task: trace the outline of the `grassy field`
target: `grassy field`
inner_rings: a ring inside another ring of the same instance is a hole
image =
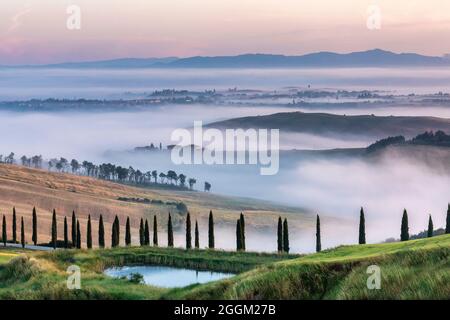
[[[316,254],[302,256],[252,253],[237,253],[221,251],[169,249],[165,248],[136,247],[99,250],[62,250],[54,252],[28,252],[15,258],[0,266],[0,299],[225,299],[448,299],[450,295],[450,234],[431,238],[398,243],[366,245],[343,246]],[[151,286],[133,283],[126,279],[113,279],[105,276],[102,272],[108,266],[137,265],[143,264],[162,265],[239,273],[231,278],[206,284],[174,289],[164,289]],[[79,265],[82,272],[82,290],[68,290],[65,283],[67,276],[66,267],[73,264]],[[366,268],[371,265],[378,265],[381,271],[381,290],[368,290],[366,284],[368,276]]]
[[[448,299],[450,295],[450,234],[432,238],[396,243],[369,245],[345,246],[315,254],[308,255],[292,260],[261,267],[228,280],[204,285],[194,289],[182,292],[179,297],[190,299],[208,299],[215,298],[238,299]],[[381,269],[381,290],[368,290],[366,283],[368,276],[366,268],[371,265],[378,265]]]
[[[7,263],[14,258],[18,256],[18,254],[14,252],[7,252],[9,251],[1,252],[0,250],[0,264],[4,264]]]
[[[0,299],[158,299],[172,297],[171,290],[133,283],[125,279],[113,279],[103,275],[103,270],[111,266],[134,265],[160,265],[237,273],[253,269],[257,266],[287,259],[294,259],[299,256],[292,255],[288,256],[284,255],[252,253],[238,253],[222,251],[198,250],[191,250],[145,247],[131,247],[100,250],[58,250],[54,252],[27,252],[11,260],[6,264],[0,266]],[[70,290],[66,289],[67,269],[69,265],[78,265],[81,270],[82,286],[81,290]]]
[[[91,215],[95,231],[101,213],[105,222],[106,238],[110,237],[109,233],[115,215],[119,216],[120,221],[124,226],[126,217],[130,216],[132,231],[132,243],[139,244],[138,231],[140,218],[148,219],[151,223],[155,214],[158,218],[160,230],[164,235],[168,214],[171,210],[175,233],[183,231],[185,216],[177,212],[174,206],[119,201],[118,197],[133,198],[145,198],[167,202],[182,202],[186,204],[193,220],[198,220],[200,230],[206,230],[209,211],[213,210],[217,228],[227,228],[233,235],[236,221],[241,211],[245,213],[249,232],[255,231],[266,232],[270,229],[276,236],[276,224],[279,215],[289,218],[290,230],[303,231],[307,228],[313,230],[315,216],[297,208],[288,207],[254,199],[221,196],[210,193],[139,188],[71,174],[55,173],[13,165],[0,164],[0,214],[5,214],[8,226],[11,226],[12,208],[16,207],[18,217],[23,216],[25,221],[26,241],[31,243],[31,224],[32,208],[36,206],[39,219],[38,224],[39,243],[50,241],[51,211],[56,208],[58,219],[58,230],[63,230],[63,216],[70,217],[74,209],[80,222],[82,234],[86,234],[87,216]],[[324,221],[336,222],[336,219],[323,217]],[[201,242],[205,243],[206,235],[201,232]],[[97,240],[94,236],[94,246]]]

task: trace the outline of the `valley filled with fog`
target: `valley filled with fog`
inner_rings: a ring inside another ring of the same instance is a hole
[[[248,197],[276,202],[301,208],[308,212],[356,221],[354,235],[344,232],[334,241],[325,244],[351,243],[357,241],[357,222],[360,206],[365,207],[368,242],[378,242],[390,237],[398,238],[402,210],[406,207],[410,216],[410,233],[416,233],[425,229],[431,213],[436,227],[442,227],[450,193],[449,148],[445,148],[434,154],[432,162],[425,160],[428,151],[424,148],[424,160],[408,150],[387,150],[376,157],[364,157],[353,153],[331,154],[324,150],[363,148],[386,136],[349,135],[345,132],[330,134],[295,133],[281,130],[280,153],[280,172],[273,176],[261,176],[257,165],[186,165],[176,166],[170,162],[169,150],[136,152],[133,148],[162,143],[164,148],[174,142],[169,139],[174,128],[191,128],[196,120],[206,124],[227,119],[296,111],[345,115],[406,116],[422,116],[450,119],[450,104],[438,102],[422,103],[420,99],[408,104],[407,94],[435,94],[440,91],[446,93],[450,85],[450,69],[364,69],[336,70],[317,69],[295,70],[79,70],[0,69],[0,101],[22,101],[30,99],[64,98],[69,99],[132,99],[145,98],[155,90],[165,89],[208,90],[248,89],[278,92],[292,86],[301,90],[370,90],[388,95],[404,95],[398,100],[381,101],[350,104],[337,102],[333,98],[301,104],[265,99],[263,103],[234,103],[202,104],[157,104],[141,110],[91,110],[55,112],[43,111],[0,111],[0,155],[15,152],[17,156],[41,154],[46,159],[60,157],[97,162],[109,162],[127,167],[132,166],[141,170],[176,171],[211,183],[213,192],[226,195]],[[324,233],[332,227],[324,225]],[[307,251],[313,248],[298,246]]]

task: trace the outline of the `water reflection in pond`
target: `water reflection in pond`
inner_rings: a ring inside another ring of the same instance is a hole
[[[127,266],[123,267],[106,269],[105,274],[112,277],[125,277],[129,278],[134,274],[141,274],[145,284],[168,288],[182,287],[197,283],[205,283],[222,279],[228,278],[233,276],[233,274],[207,271],[200,271],[189,269],[185,269],[169,267],[153,266]]]

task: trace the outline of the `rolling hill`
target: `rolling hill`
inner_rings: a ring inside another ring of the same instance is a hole
[[[241,211],[245,212],[249,230],[264,232],[268,229],[275,229],[277,220],[279,215],[287,216],[293,229],[308,227],[314,225],[314,216],[300,209],[252,199],[222,196],[203,192],[166,190],[135,187],[92,178],[64,173],[56,173],[14,165],[0,164],[0,214],[4,214],[7,218],[7,225],[11,227],[12,207],[16,207],[18,217],[23,216],[25,221],[27,241],[31,243],[31,225],[32,207],[36,207],[39,218],[38,225],[39,243],[50,241],[51,213],[55,208],[58,216],[58,228],[62,238],[63,222],[63,216],[70,217],[74,209],[80,221],[83,235],[85,231],[88,214],[92,217],[95,231],[100,213],[104,216],[107,240],[114,217],[118,214],[121,224],[125,223],[126,217],[130,217],[133,237],[131,242],[138,243],[138,232],[140,217],[151,220],[154,214],[157,218],[162,233],[167,224],[168,211],[172,213],[175,232],[183,236],[185,216],[185,212],[179,212],[173,203],[182,202],[186,205],[193,218],[198,220],[200,229],[206,229],[209,211],[213,210],[217,227],[224,227],[234,230],[235,222]],[[118,198],[133,198],[159,200],[164,204],[122,201]],[[97,237],[94,237],[94,246],[97,242]]]
[[[387,116],[359,115],[351,116],[322,113],[284,112],[262,116],[254,116],[235,118],[223,121],[211,123],[208,127],[223,129],[233,129],[238,128],[247,129],[252,128],[256,129],[260,128],[267,129],[273,128],[278,129],[282,132],[303,133],[325,135],[353,135],[384,138],[387,136],[398,135],[402,135],[406,137],[412,137],[427,131],[432,131],[441,130],[445,132],[450,132],[450,119],[431,117],[403,116]]]
[[[193,288],[182,293],[181,297],[188,299],[236,299],[241,300],[264,299],[379,299],[447,299],[450,295],[450,234],[426,239],[385,244],[344,246],[291,260],[278,262],[271,265],[262,266],[233,278]],[[368,267],[373,265],[379,267],[381,271],[381,286],[379,290],[369,290],[366,285],[369,276],[367,272]]]
[[[0,256],[7,257],[0,261],[0,299],[185,299],[192,300],[231,299],[235,300],[286,299],[338,299],[391,299],[395,300],[430,299],[447,299],[450,295],[450,234],[431,238],[394,243],[342,246],[314,254],[302,256],[202,250],[189,250],[147,247],[135,247],[98,250],[62,250],[40,253],[0,248]],[[143,264],[173,266],[204,270],[219,270],[238,273],[234,277],[201,285],[196,284],[182,288],[167,289],[135,283],[127,279],[114,279],[104,275],[103,270],[109,266],[139,265]],[[83,273],[81,290],[70,290],[66,288],[67,267],[73,264],[79,265]],[[375,265],[381,269],[380,290],[367,289],[368,267]]]

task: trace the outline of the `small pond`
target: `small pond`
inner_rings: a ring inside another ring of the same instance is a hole
[[[118,267],[106,269],[105,274],[109,276],[119,278],[124,277],[129,278],[134,274],[139,274],[143,276],[144,283],[150,285],[167,288],[185,287],[186,286],[197,283],[206,283],[212,281],[220,280],[234,276],[235,274],[206,271],[198,271],[190,269],[156,266],[126,266],[122,267]]]

